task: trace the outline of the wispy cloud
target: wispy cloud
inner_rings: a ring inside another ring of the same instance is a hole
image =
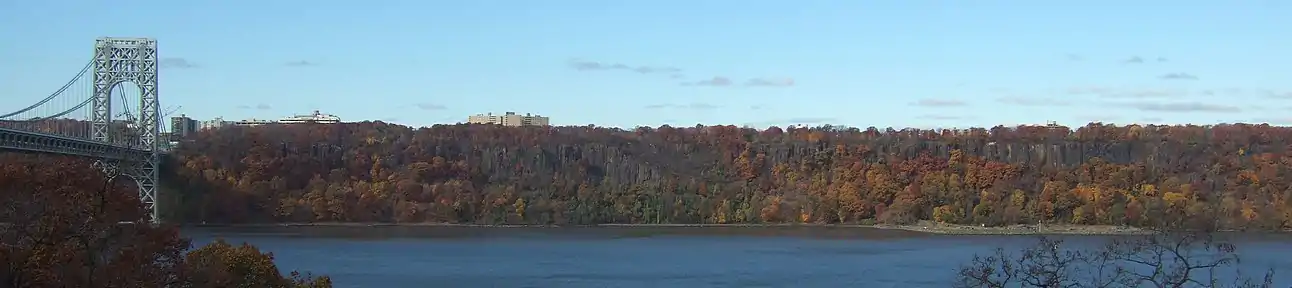
[[[1163,62],[1167,62],[1167,58],[1163,57],[1156,57],[1151,60],[1143,57],[1137,56],[1133,56],[1122,61],[1122,63],[1129,64],[1141,64],[1149,62],[1156,62],[1160,63]]]
[[[1280,124],[1287,124],[1292,123],[1292,118],[1286,117],[1260,117],[1252,120],[1253,123],[1259,123]]]
[[[1072,104],[1066,101],[1050,98],[1040,98],[1022,97],[1013,96],[1009,97],[1004,97],[997,99],[1000,103],[1023,106],[1067,106]]]
[[[1234,106],[1194,102],[1168,103],[1139,102],[1137,103],[1129,103],[1128,106],[1141,111],[1152,112],[1202,112],[1227,113],[1242,112],[1241,108]]]
[[[718,108],[720,107],[715,105],[704,103],[691,103],[689,104],[656,104],[645,106],[645,108],[650,109],[682,109],[705,110]]]
[[[267,104],[258,104],[254,106],[246,105],[238,105],[237,108],[246,110],[246,109],[267,110],[273,109],[271,108],[273,107]]]
[[[1292,91],[1288,91],[1282,92],[1270,90],[1266,90],[1261,92],[1267,97],[1273,98],[1288,99],[1292,99]]]
[[[290,67],[302,67],[315,66],[319,65],[319,63],[311,61],[303,60],[299,60],[297,61],[293,61],[285,63],[284,65]]]
[[[1159,76],[1159,78],[1167,80],[1198,80],[1199,78],[1194,75],[1186,73],[1169,73]]]
[[[1065,58],[1069,61],[1083,61],[1085,58],[1081,55],[1071,53],[1065,55]]]
[[[1075,115],[1074,120],[1089,122],[1110,122],[1120,120],[1121,118],[1120,116],[1112,115],[1105,115],[1096,114],[1092,115]]]
[[[637,66],[620,63],[614,63],[593,61],[574,59],[567,62],[568,66],[576,70],[583,71],[603,71],[614,70],[631,71],[643,74],[673,74],[681,72],[683,69],[669,66]]]
[[[197,68],[200,66],[184,58],[161,58],[158,63],[159,67],[162,68],[187,69]]]
[[[1177,89],[1151,88],[1145,88],[1129,89],[1093,86],[1084,86],[1080,87],[1069,87],[1064,92],[1071,95],[1091,95],[1112,98],[1147,98],[1170,97],[1176,97],[1188,95],[1188,91]]]
[[[837,119],[832,117],[797,117],[787,119],[781,122],[785,123],[800,124],[821,124],[828,123],[837,122]]]
[[[958,107],[967,105],[965,102],[957,100],[951,99],[942,99],[926,98],[910,104],[915,106],[932,107]]]
[[[447,108],[446,106],[437,104],[429,103],[419,103],[415,105],[415,106],[420,109],[425,110],[442,110]]]
[[[918,119],[933,120],[970,120],[974,117],[970,116],[944,115],[932,114],[923,115],[917,116]]]
[[[792,78],[754,78],[746,81],[744,85],[748,86],[771,87],[777,87],[794,86],[796,81]]]
[[[1111,98],[1154,98],[1175,97],[1187,95],[1187,91],[1167,89],[1140,89],[1138,90],[1119,91],[1117,92],[1104,94],[1103,96]]]
[[[681,85],[688,86],[730,86],[734,83],[730,78],[718,76],[709,79],[690,82],[685,82]]]

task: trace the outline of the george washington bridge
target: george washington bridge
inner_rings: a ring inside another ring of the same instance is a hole
[[[168,141],[161,139],[162,131],[158,92],[158,58],[157,41],[147,38],[121,38],[111,37],[96,39],[93,56],[75,76],[50,94],[33,97],[28,107],[0,107],[0,151],[71,155],[95,159],[95,165],[111,178],[118,176],[126,176],[137,184],[141,200],[148,209],[152,222],[159,222],[157,210],[158,173],[163,149]],[[119,101],[120,111],[114,111],[113,100]]]

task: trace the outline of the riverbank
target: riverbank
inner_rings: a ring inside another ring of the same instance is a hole
[[[877,224],[873,225],[851,224],[812,224],[798,223],[776,224],[608,224],[560,226],[552,225],[498,225],[435,223],[272,223],[250,224],[192,224],[184,226],[203,228],[258,228],[281,227],[347,227],[351,228],[370,227],[447,227],[470,228],[557,228],[574,227],[587,228],[591,227],[614,228],[841,228],[894,230],[932,234],[959,235],[1140,235],[1150,233],[1146,230],[1132,227],[1097,225],[1043,225],[1025,224],[995,227],[947,224],[928,221],[923,221],[913,225],[895,225]]]

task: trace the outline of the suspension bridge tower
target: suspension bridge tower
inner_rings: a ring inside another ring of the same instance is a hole
[[[104,37],[96,40],[92,67],[93,77],[91,123],[90,137],[93,141],[122,144],[143,152],[133,159],[118,162],[103,160],[96,162],[110,177],[119,174],[131,178],[138,186],[140,199],[148,210],[153,223],[159,223],[157,196],[161,155],[159,137],[161,133],[158,91],[158,47],[155,39],[142,38]],[[138,96],[138,117],[127,115],[126,128],[134,135],[116,135],[119,139],[114,139],[114,130],[121,126],[113,119],[112,106],[112,88],[127,82],[137,85],[140,95],[119,95],[121,100],[134,99]]]

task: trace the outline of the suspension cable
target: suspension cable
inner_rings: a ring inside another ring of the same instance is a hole
[[[76,106],[72,108],[53,115],[48,116],[44,117],[32,118],[26,121],[39,121],[53,119],[72,113],[82,108],[91,103],[94,98],[93,97],[86,99],[82,102]]]
[[[32,110],[50,101],[65,91],[77,81],[82,78],[85,73],[88,72],[95,62],[96,61],[91,60],[81,69],[75,77],[59,89],[47,97],[33,105],[27,107],[18,111],[2,115],[0,115],[0,119],[7,118]]]

